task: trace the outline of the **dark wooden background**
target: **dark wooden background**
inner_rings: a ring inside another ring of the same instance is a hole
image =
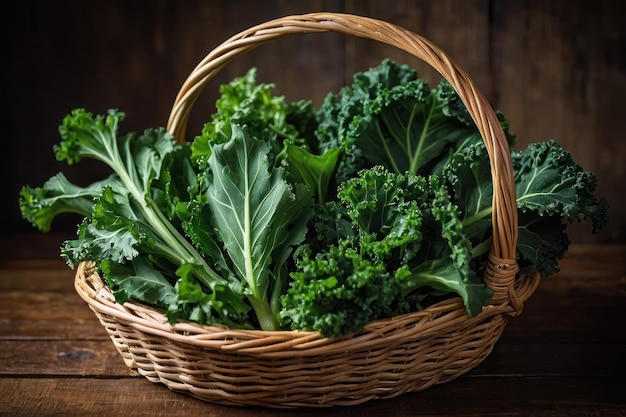
[[[626,9],[622,0],[587,1],[575,0],[313,0],[307,1],[207,0],[118,0],[98,1],[60,0],[8,0],[2,11],[4,33],[3,124],[1,160],[0,237],[32,229],[21,217],[16,202],[21,185],[39,185],[61,169],[76,183],[90,182],[104,173],[97,164],[84,164],[69,168],[55,160],[51,147],[59,140],[57,129],[63,117],[77,106],[98,114],[117,107],[128,115],[121,129],[129,132],[165,125],[174,97],[187,75],[202,57],[227,37],[258,23],[285,15],[316,11],[334,11],[365,15],[395,23],[430,38],[467,70],[495,108],[504,111],[518,136],[517,147],[521,149],[531,142],[554,138],[571,151],[576,161],[599,176],[599,193],[610,198],[610,225],[599,235],[591,236],[589,224],[570,228],[572,238],[577,242],[626,242],[625,130],[626,64]],[[263,46],[228,65],[206,91],[194,109],[188,132],[194,135],[212,112],[218,86],[256,65],[260,81],[273,82],[288,99],[313,98],[318,105],[329,90],[335,91],[351,80],[352,74],[378,64],[385,56],[412,64],[434,85],[440,78],[422,63],[404,53],[377,43],[335,34],[318,34],[291,37]],[[74,230],[77,219],[66,219],[56,224],[56,228]]]

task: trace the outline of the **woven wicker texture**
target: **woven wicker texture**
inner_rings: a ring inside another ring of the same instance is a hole
[[[171,326],[160,310],[129,302],[119,305],[94,268],[84,263],[77,268],[75,288],[96,314],[129,368],[153,382],[163,383],[173,391],[182,392],[207,401],[232,405],[275,407],[316,407],[358,404],[376,398],[389,398],[452,380],[477,366],[491,351],[511,316],[519,314],[526,299],[532,294],[539,282],[539,275],[519,275],[515,259],[517,236],[517,216],[512,165],[507,142],[494,111],[466,73],[437,47],[422,37],[395,25],[373,19],[344,14],[316,13],[282,18],[250,28],[229,39],[209,53],[191,73],[176,98],[167,127],[179,142],[184,140],[186,123],[193,104],[206,84],[231,60],[262,44],[288,35],[331,31],[376,40],[404,50],[428,63],[450,82],[466,105],[486,144],[490,157],[494,187],[493,208],[493,241],[484,280],[495,292],[492,302],[478,316],[468,319],[460,298],[444,301],[425,310],[371,323],[356,335],[335,339],[322,338],[317,332],[235,330],[217,326],[202,326],[192,323],[181,323]]]

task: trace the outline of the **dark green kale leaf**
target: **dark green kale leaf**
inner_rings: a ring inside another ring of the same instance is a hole
[[[33,194],[24,190],[20,205],[31,221],[47,216],[44,226],[51,220],[49,214],[61,214],[60,210],[50,212],[50,201],[59,206],[59,202],[72,201],[77,196],[75,203],[64,205],[79,214],[86,216],[79,227],[77,239],[65,242],[61,252],[71,266],[83,261],[92,261],[103,270],[105,279],[121,302],[131,298],[169,309],[176,299],[171,295],[181,269],[192,275],[208,292],[220,294],[220,302],[228,305],[228,309],[214,309],[218,315],[211,318],[212,322],[230,323],[247,321],[248,306],[240,295],[234,293],[227,280],[214,270],[205,257],[200,254],[179,227],[177,199],[186,199],[186,182],[196,178],[191,165],[181,160],[189,157],[164,129],[148,129],[141,135],[119,133],[119,125],[125,115],[112,109],[106,116],[94,116],[82,109],[77,109],[65,118],[59,130],[62,140],[55,148],[57,159],[73,164],[85,159],[93,159],[105,163],[113,172],[108,178],[82,189],[62,181],[50,181]],[[148,264],[152,265],[154,273],[146,273]],[[91,198],[91,205],[87,204],[87,197]],[[146,275],[144,280],[138,271]]]
[[[27,186],[22,187],[19,198],[19,203],[22,216],[29,221],[42,232],[50,231],[53,221],[56,217],[65,213],[73,213],[85,217],[91,213],[95,199],[100,195],[105,186],[115,183],[117,179],[113,177],[93,183],[85,187],[79,186],[70,182],[63,173],[58,173],[49,179],[40,187],[35,188]]]
[[[398,174],[406,172],[423,175],[435,173],[434,169],[450,156],[451,150],[458,149],[465,142],[473,143],[480,140],[480,136],[465,107],[448,82],[442,81],[435,90],[430,90],[426,82],[417,76],[417,72],[407,65],[402,65],[390,60],[384,60],[379,66],[355,75],[353,84],[342,88],[337,95],[331,94],[327,96],[319,111],[319,125],[317,133],[322,151],[340,147],[345,154],[338,171],[339,182],[351,177],[364,168],[381,165]]]
[[[313,243],[298,251],[297,269],[292,275],[294,280],[283,300],[283,319],[296,329],[316,329],[326,336],[333,337],[356,331],[370,321],[421,309],[427,304],[429,299],[438,300],[442,296],[452,294],[461,296],[471,317],[476,314],[490,301],[491,292],[470,268],[471,248],[462,228],[459,210],[453,205],[439,177],[425,178],[407,173],[403,175],[391,173],[381,166],[363,171],[340,185],[337,202],[327,202],[322,216],[317,217],[318,235],[322,242]]]
[[[597,182],[594,174],[585,170],[572,159],[571,154],[555,141],[551,140],[529,145],[525,151],[512,151],[512,156],[516,190],[516,203],[518,211],[518,226],[517,259],[522,273],[539,272],[544,275],[551,275],[558,272],[558,261],[565,255],[570,243],[566,230],[567,223],[591,220],[594,233],[606,225],[608,206],[606,199],[595,197]],[[484,144],[480,141],[455,153],[444,169],[444,175],[452,192],[453,200],[459,207],[462,213],[464,227],[473,245],[474,257],[485,256],[491,244],[491,220],[493,191],[489,160]]]
[[[287,263],[294,246],[303,242],[307,229],[307,224],[313,213],[313,197],[309,189],[299,184],[293,186],[286,180],[284,167],[274,167],[270,162],[271,146],[267,142],[251,138],[245,129],[234,124],[231,128],[232,136],[229,141],[214,145],[210,156],[207,161],[207,173],[198,178],[203,182],[198,188],[199,192],[195,199],[198,203],[189,207],[192,212],[191,222],[196,225],[208,220],[207,228],[213,229],[215,233],[207,233],[204,228],[186,227],[187,232],[198,246],[208,248],[207,253],[222,245],[225,253],[218,261],[221,267],[230,269],[229,277],[237,281],[237,288],[241,288],[254,309],[259,324],[263,330],[277,330],[279,326],[279,298],[284,290],[288,276]]]

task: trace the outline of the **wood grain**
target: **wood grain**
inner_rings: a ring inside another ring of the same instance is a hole
[[[394,23],[423,36],[436,44],[469,73],[476,85],[486,94],[491,88],[490,74],[485,70],[489,65],[489,28],[487,8],[488,1],[477,1],[463,2],[452,0],[446,0],[434,2],[425,0],[417,1],[399,1],[394,3],[395,7],[391,8],[384,2],[349,0],[346,3],[346,12],[359,15],[364,15]],[[351,80],[354,73],[378,65],[382,59],[388,58],[407,63],[417,69],[419,76],[427,80],[432,88],[441,80],[441,75],[422,61],[403,52],[382,44],[350,37],[346,41],[346,79]]]
[[[390,400],[378,401],[355,407],[311,410],[289,410],[283,411],[226,407],[206,403],[168,391],[164,386],[153,384],[142,379],[42,378],[37,380],[28,378],[0,378],[0,391],[13,400],[12,404],[0,403],[0,413],[5,416],[31,415],[46,416],[58,415],[71,416],[97,415],[118,416],[166,416],[171,414],[192,416],[207,415],[214,417],[281,416],[285,417],[306,416],[358,417],[363,416],[464,416],[471,417],[506,416],[538,416],[549,417],[598,415],[604,417],[615,417],[624,416],[623,400],[615,389],[606,389],[607,384],[624,385],[616,378],[574,377],[570,378],[537,376],[512,378],[463,378],[453,382],[454,387],[444,385],[433,387],[423,392]],[[489,394],[488,398],[477,393],[478,389]]]
[[[87,415],[197,415],[201,413],[214,416],[274,415],[371,416],[503,416],[522,415],[545,416],[579,415],[626,416],[626,385],[624,381],[626,337],[619,324],[626,315],[626,247],[622,245],[574,245],[560,264],[561,272],[542,281],[537,291],[527,302],[521,315],[512,319],[492,352],[482,364],[457,380],[413,394],[404,395],[392,400],[371,402],[357,407],[316,410],[277,411],[260,409],[242,409],[209,404],[170,391],[163,386],[131,374],[98,321],[72,288],[73,272],[57,256],[53,238],[39,241],[30,240],[29,253],[49,255],[31,259],[0,259],[0,414],[9,416],[38,415],[82,416]],[[14,237],[16,242],[29,242],[27,238]]]
[[[0,356],[2,360],[0,367],[0,377],[19,376],[23,378],[38,378],[45,376],[61,377],[65,376],[84,377],[100,377],[115,378],[128,377],[131,373],[116,350],[108,337],[102,340],[76,339],[69,338],[60,340],[39,339],[21,340],[1,340],[0,345]],[[81,337],[86,338],[87,334]]]
[[[626,10],[623,2],[601,2],[595,7],[587,7],[585,2],[549,0],[520,2],[494,1],[492,11],[491,35],[494,93],[491,104],[503,111],[510,120],[512,129],[517,135],[517,148],[523,151],[529,143],[554,139],[563,145],[583,168],[595,172],[598,177],[598,193],[609,198],[611,223],[597,236],[591,236],[589,226],[573,228],[570,234],[576,241],[609,240],[623,240],[625,231],[621,213],[624,209],[624,191],[623,180],[626,176],[626,148],[619,143],[619,123],[622,106],[621,98],[626,90],[625,36],[622,23]]]

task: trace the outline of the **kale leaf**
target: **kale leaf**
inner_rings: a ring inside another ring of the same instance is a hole
[[[315,329],[325,336],[332,337],[356,331],[370,321],[423,308],[429,301],[452,293],[462,296],[469,316],[477,314],[489,302],[492,293],[470,267],[472,251],[462,226],[459,210],[452,203],[439,177],[426,178],[408,173],[402,175],[392,173],[380,166],[360,171],[357,177],[351,178],[340,185],[337,202],[327,203],[324,215],[317,219],[318,236],[325,241],[300,250],[294,280],[283,299],[284,309],[281,317],[294,329]]]
[[[77,109],[65,118],[59,130],[62,140],[55,148],[57,159],[72,164],[85,159],[93,159],[105,163],[113,172],[108,178],[85,188],[73,211],[81,215],[90,210],[79,227],[77,239],[65,242],[61,252],[71,266],[83,261],[93,261],[103,270],[105,279],[120,302],[132,298],[169,309],[176,299],[173,295],[177,280],[183,270],[211,293],[220,293],[221,301],[227,308],[215,309],[210,322],[247,324],[249,306],[234,292],[226,278],[213,269],[177,226],[181,222],[168,218],[167,213],[175,213],[176,209],[162,210],[163,205],[176,199],[171,193],[185,188],[183,184],[165,188],[152,185],[164,179],[160,176],[174,166],[192,168],[189,164],[173,163],[170,157],[184,158],[188,156],[164,129],[149,129],[140,136],[119,134],[119,125],[125,115],[112,109],[106,116],[94,116],[82,109]],[[20,205],[31,221],[36,221],[39,207],[49,207],[49,201],[72,200],[74,194],[62,195],[59,191],[58,182],[52,181],[37,189],[22,188]],[[196,178],[192,171],[177,174],[177,178]],[[146,273],[148,263],[156,272],[140,277],[139,272]],[[77,187],[64,184],[63,190],[75,193]],[[85,195],[92,198],[91,208],[86,204]],[[164,193],[170,193],[170,197],[164,199]]]
[[[436,172],[435,168],[448,158],[452,151],[461,147],[466,142],[471,143],[481,140],[480,135],[463,103],[448,82],[444,80],[435,89],[430,90],[426,81],[419,78],[417,72],[410,67],[387,59],[378,66],[367,71],[355,74],[353,84],[343,87],[338,94],[328,94],[319,111],[317,135],[322,151],[338,148],[343,149],[345,155],[338,170],[338,182],[345,181],[364,168],[381,165],[393,172],[400,174],[407,172],[424,175]],[[508,132],[508,122],[501,117],[508,139],[512,142],[515,137]]]
[[[586,171],[574,161],[570,153],[554,140],[531,144],[523,151],[511,151],[515,180],[518,223],[517,261],[523,273],[538,272],[545,276],[558,272],[558,262],[565,254],[570,244],[566,231],[567,223],[591,220],[594,233],[604,227],[607,221],[608,202],[595,196],[597,181],[593,173]],[[489,161],[485,146],[482,142],[477,142],[455,153],[443,170],[448,186],[452,191],[453,199],[462,211],[463,224],[473,245],[474,257],[484,257],[491,244],[491,222],[493,189]]]
[[[249,137],[245,129],[232,125],[232,139],[227,142],[215,145],[207,162],[207,172],[199,178],[202,182],[195,200],[201,202],[192,206],[192,221],[201,222],[208,214],[208,221],[216,233],[209,234],[200,229],[188,226],[187,231],[199,246],[209,246],[205,253],[211,253],[221,244],[228,255],[231,276],[236,277],[253,308],[262,330],[277,330],[280,304],[278,297],[282,294],[288,277],[287,262],[293,246],[304,240],[307,223],[313,212],[313,198],[309,190],[299,185],[292,187],[285,179],[284,168],[270,166],[268,155],[272,152],[268,143]]]

